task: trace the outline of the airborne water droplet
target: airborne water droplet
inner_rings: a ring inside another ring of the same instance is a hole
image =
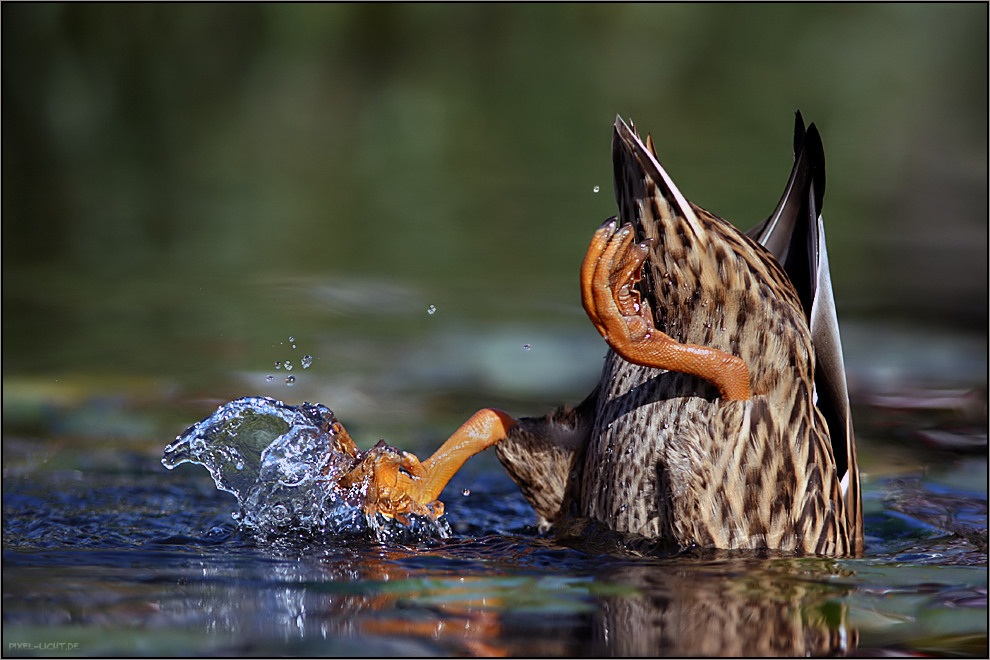
[[[267,382],[271,382],[274,380],[274,376],[269,374],[269,375],[266,376],[266,380]]]
[[[291,375],[286,377],[285,382],[287,386],[293,386],[295,382],[295,377]]]
[[[289,336],[288,339],[289,342],[291,343],[295,341],[294,337],[293,336]]]
[[[301,364],[304,369],[308,368],[312,365],[313,361],[313,356],[306,354],[301,360]]]
[[[293,367],[292,363],[289,361],[285,361],[284,364],[284,368],[288,371],[292,371]]]
[[[462,490],[462,496],[468,497],[471,493],[470,489],[466,488]]]
[[[431,304],[427,309],[427,313],[430,315],[434,315],[437,310],[436,306]]]
[[[593,187],[593,192],[597,194],[600,190],[600,187],[596,185],[596,186]]]
[[[274,364],[275,368],[277,369],[281,369],[282,365],[281,361],[276,361]]]
[[[531,349],[531,345],[527,343],[523,345],[523,349],[527,351],[528,351]]]

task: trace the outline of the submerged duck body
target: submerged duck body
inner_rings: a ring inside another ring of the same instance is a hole
[[[798,114],[795,139],[795,166],[776,212],[746,235],[725,221],[685,200],[660,165],[650,139],[645,143],[619,118],[614,126],[613,153],[619,220],[607,223],[596,233],[582,272],[585,308],[612,348],[606,356],[598,388],[576,409],[561,409],[543,418],[522,418],[496,447],[498,456],[539,515],[551,525],[580,519],[677,547],[757,549],[835,556],[861,555],[863,540],[858,474],[820,212],[824,188],[824,156],[814,124],[806,131]],[[667,345],[656,338],[685,349],[689,362],[695,352],[711,352],[702,367],[667,361]],[[610,289],[620,321],[597,322],[598,309],[609,302],[597,289]],[[741,362],[744,376],[720,380],[721,371],[738,371]]]

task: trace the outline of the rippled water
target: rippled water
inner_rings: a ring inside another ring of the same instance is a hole
[[[220,489],[203,467],[189,463],[166,471],[152,449],[130,452],[91,438],[39,443],[5,436],[3,498],[4,644],[6,654],[250,654],[428,655],[445,654],[589,655],[834,654],[902,651],[980,656],[987,644],[987,469],[985,435],[965,425],[983,420],[978,396],[971,392],[930,390],[883,398],[858,410],[865,487],[867,557],[858,560],[788,559],[719,554],[640,557],[610,545],[566,546],[535,531],[532,511],[489,452],[471,459],[444,492],[450,535],[377,539],[357,518],[337,535],[264,537],[237,523],[238,499]],[[258,475],[266,456],[223,457]],[[175,442],[169,456],[178,465],[190,443]],[[222,483],[228,489],[246,492],[244,484]]]

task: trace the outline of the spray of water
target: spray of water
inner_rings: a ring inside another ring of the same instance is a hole
[[[260,539],[301,538],[312,539],[351,535],[370,536],[378,540],[407,542],[449,536],[451,529],[444,518],[410,515],[404,523],[367,510],[363,505],[368,484],[362,482],[343,489],[337,482],[359,462],[361,454],[355,456],[342,450],[339,435],[345,433],[330,409],[320,404],[289,405],[269,397],[245,397],[223,405],[207,418],[192,426],[165,449],[162,464],[170,469],[187,462],[204,466],[210,473],[219,489],[233,494],[238,499],[239,509],[234,515],[240,525]]]

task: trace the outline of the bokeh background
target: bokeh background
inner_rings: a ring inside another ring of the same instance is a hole
[[[580,310],[576,272],[592,230],[616,210],[611,187],[610,126],[618,113],[654,136],[662,161],[688,198],[746,229],[773,210],[790,170],[793,115],[797,109],[824,134],[828,171],[825,216],[834,285],[854,393],[932,379],[986,386],[987,291],[987,6],[983,4],[616,5],[4,4],[2,8],[2,239],[4,432],[66,433],[159,446],[219,403],[249,393],[321,401],[374,437],[392,429],[436,435],[479,406],[499,405],[523,414],[584,395],[597,377],[604,346]],[[291,389],[275,361],[295,365]],[[304,353],[315,357],[309,370],[298,365]]]

